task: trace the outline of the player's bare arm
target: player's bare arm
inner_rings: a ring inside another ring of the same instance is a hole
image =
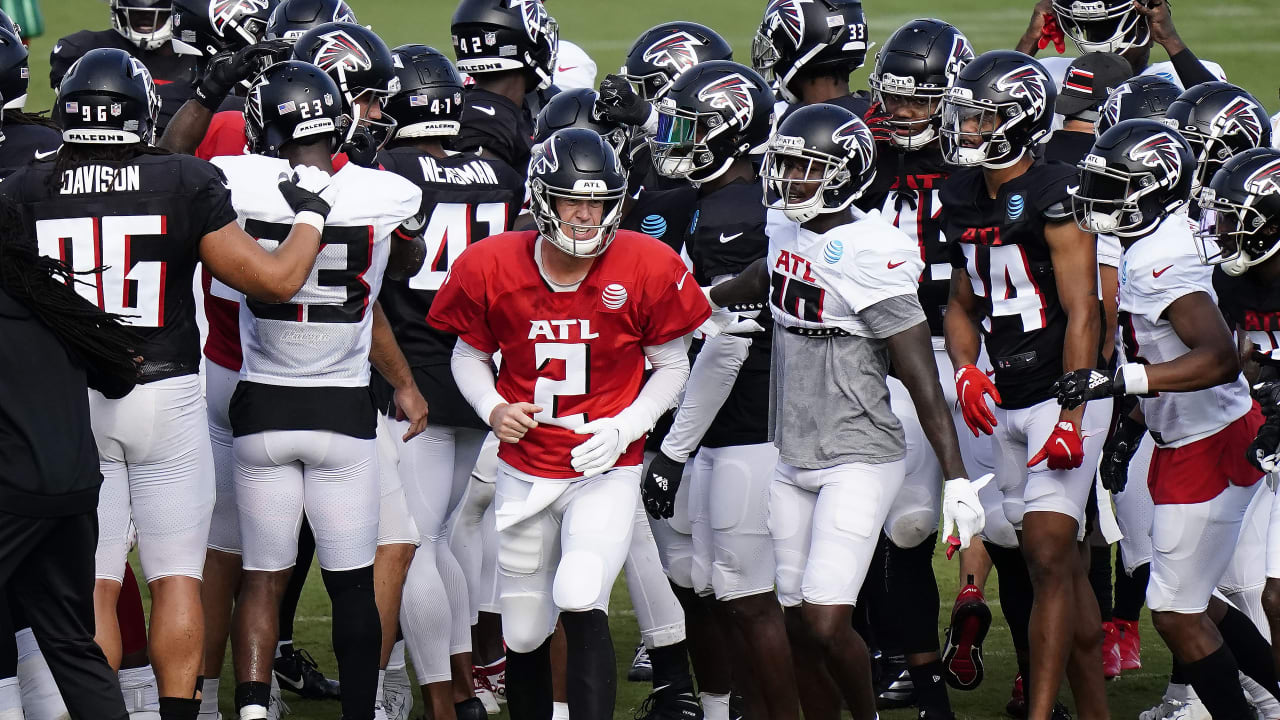
[[[952,271],[947,311],[944,316],[944,329],[946,349],[954,367],[959,368],[976,363],[981,345],[978,324],[981,313],[966,270],[956,269]]]
[[[1239,357],[1230,333],[1216,304],[1206,292],[1194,292],[1182,296],[1169,305],[1164,314],[1180,339],[1190,349],[1187,353],[1169,361],[1145,366],[1148,392],[1185,392],[1207,388],[1233,381],[1240,372]]]
[[[231,287],[249,296],[266,302],[279,303],[286,302],[296,294],[309,275],[319,249],[321,232],[313,226],[301,223],[295,225],[283,243],[274,251],[267,251],[234,222],[203,237],[200,244],[201,259],[214,276]]]
[[[1097,362],[1102,327],[1096,283],[1097,267],[1095,236],[1080,229],[1073,220],[1063,222],[1046,224],[1044,230],[1045,238],[1050,249],[1060,302],[1068,317],[1063,353],[1063,368],[1092,368]],[[1079,425],[1083,416],[1083,408],[1062,411],[1059,419]]]
[[[370,363],[395,389],[394,399],[396,408],[396,419],[409,421],[412,425],[402,437],[402,441],[407,442],[425,429],[428,421],[428,406],[417,385],[408,362],[395,339],[390,323],[380,303],[375,301],[373,308],[372,344],[370,354]]]
[[[927,322],[922,322],[888,338],[887,343],[893,367],[898,377],[910,392],[922,427],[932,446],[947,478],[967,477],[967,473],[961,455],[954,422],[939,382],[937,365],[932,351],[931,336]]]
[[[769,278],[765,257],[754,262],[736,277],[716,285],[709,293],[709,298],[718,308],[730,305],[760,302],[768,296]]]
[[[188,100],[174,115],[157,145],[164,149],[183,154],[192,154],[205,136],[215,113],[195,100]]]
[[[1040,47],[1038,43],[1042,35],[1045,24],[1045,16],[1053,14],[1052,5],[1052,0],[1036,0],[1029,23],[1023,35],[1019,40],[1014,49],[1019,52],[1034,56]]]

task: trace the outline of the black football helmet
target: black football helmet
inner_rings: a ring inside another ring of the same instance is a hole
[[[5,110],[20,110],[24,108],[27,99],[30,75],[28,50],[23,44],[19,36],[0,27],[0,99]]]
[[[628,127],[622,124],[611,122],[596,113],[595,108],[600,94],[594,90],[583,88],[560,92],[549,100],[535,119],[533,139],[535,143],[544,141],[554,133],[565,128],[574,127],[590,129],[603,137],[620,157],[622,157],[630,136]]]
[[[272,64],[253,81],[245,101],[245,130],[249,152],[276,158],[282,146],[292,141],[319,136],[329,136],[330,152],[336,152],[341,136],[343,112],[338,87],[331,77],[310,63],[293,60]]]
[[[1135,10],[1132,0],[1053,0],[1052,6],[1059,25],[1065,35],[1070,38],[1082,53],[1097,52],[1123,53],[1128,50],[1147,46],[1151,41],[1150,29],[1146,18]]]
[[[1078,225],[1087,232],[1113,234],[1122,238],[1140,237],[1153,231],[1166,217],[1184,206],[1189,199],[1195,164],[1189,144],[1178,132],[1155,120],[1147,119],[1123,120],[1097,139],[1092,149],[1079,164],[1080,184],[1072,196],[1073,211]]]
[[[110,0],[110,7],[112,18],[112,27],[130,42],[143,50],[151,51],[159,48],[170,41],[172,37],[172,0]]]
[[[356,16],[344,0],[281,0],[279,4],[272,12],[268,20],[264,35],[264,40],[284,40],[288,42],[295,42],[307,32],[320,25],[336,22],[358,23]]]
[[[868,77],[874,101],[895,118],[887,122],[894,131],[889,137],[895,145],[909,150],[922,147],[937,138],[936,127],[941,114],[941,99],[946,89],[957,76],[962,68],[975,57],[971,44],[957,28],[943,21],[934,19],[917,19],[906,24],[891,35],[877,55],[873,72]],[[912,112],[912,105],[923,106]],[[928,109],[922,118],[920,111]]]
[[[677,75],[698,63],[714,60],[732,60],[732,49],[720,35],[710,28],[694,22],[676,21],[661,24],[647,30],[634,42],[629,51],[619,74],[630,83],[637,95],[651,103],[661,97],[669,88]]]
[[[18,37],[22,37],[22,33],[21,26],[17,23],[6,13],[0,8],[0,29],[6,30]]]
[[[1239,154],[1227,161],[1200,193],[1199,203],[1202,210],[1199,230],[1196,235],[1201,261],[1210,265],[1220,265],[1228,275],[1239,276],[1252,267],[1270,259],[1280,247],[1280,150],[1269,148],[1256,148]]]
[[[461,0],[452,17],[451,34],[459,71],[470,75],[523,69],[536,89],[546,89],[552,85],[559,42],[559,26],[544,6],[542,0]]]
[[[941,125],[941,146],[945,161],[956,165],[1004,168],[1015,163],[1033,146],[1050,132],[1057,93],[1055,82],[1041,64],[1032,57],[1011,50],[994,50],[982,54],[964,67],[944,95]]]
[[[387,100],[382,112],[396,121],[394,139],[406,139],[426,137],[450,137],[458,134],[463,105],[462,78],[448,58],[436,49],[417,44],[397,46],[392,52],[393,62],[400,86],[399,91]]]
[[[769,82],[774,84],[784,100],[793,103],[800,100],[791,84],[805,71],[821,70],[848,75],[863,65],[869,47],[867,26],[861,0],[770,0],[753,42],[752,59],[754,68]]]
[[[876,172],[875,142],[871,132],[860,117],[847,109],[834,105],[819,103],[801,107],[784,119],[770,140],[764,158],[761,177],[766,186],[765,205],[780,209],[793,221],[803,223],[820,215],[843,211],[864,193],[874,180]],[[778,200],[771,205],[769,198],[777,196]]]
[[[700,183],[712,180],[724,173],[734,160],[767,142],[773,123],[774,99],[766,81],[751,69],[731,61],[711,61],[699,64],[679,75],[669,90],[656,104],[658,114],[657,131],[648,139],[655,168],[662,176]]]
[[[1095,125],[1095,134],[1099,136],[1122,120],[1142,118],[1160,120],[1164,120],[1167,109],[1179,96],[1182,91],[1177,85],[1166,79],[1155,75],[1143,75],[1132,78],[1117,86],[1111,91],[1099,112],[1099,117]]]
[[[63,142],[79,144],[131,144],[152,142],[160,103],[150,73],[144,64],[123,50],[112,48],[99,48],[90,51],[72,64],[61,82],[51,118],[63,129]]]
[[[380,37],[370,29],[356,24],[339,22],[315,26],[295,42],[293,59],[311,63],[330,75],[338,86],[345,119],[345,140],[351,140],[362,126],[372,132],[382,145],[395,131],[395,119],[381,113],[382,105],[400,90],[400,81],[395,69],[391,51]],[[377,113],[361,109],[356,100],[371,108],[376,105]]]
[[[557,131],[533,148],[528,173],[530,209],[541,235],[563,252],[574,257],[595,257],[603,253],[612,242],[622,218],[623,201],[626,195],[627,179],[617,155],[609,143],[592,130],[573,127]],[[557,199],[602,201],[603,205],[600,223],[590,224],[572,222],[561,219]]]
[[[279,0],[172,0],[172,17],[173,47],[179,53],[210,57],[227,50],[236,50],[262,41],[268,19]]]
[[[1207,82],[1192,87],[1184,92],[1169,107],[1165,115],[1170,125],[1181,132],[1189,143],[1198,166],[1193,181],[1193,193],[1197,193],[1232,156],[1249,149],[1270,146],[1272,139],[1270,119],[1261,103],[1240,87],[1224,82]]]

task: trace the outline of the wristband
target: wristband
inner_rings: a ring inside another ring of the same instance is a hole
[[[192,97],[203,107],[211,112],[216,114],[230,92],[217,93],[217,92],[210,93],[202,84],[195,89]]]
[[[314,211],[305,210],[295,214],[294,223],[295,226],[301,224],[310,226],[316,229],[318,232],[323,233],[325,222],[325,217],[319,213]]]
[[[704,287],[702,289],[705,297],[713,312],[722,309],[722,306],[713,301],[711,295],[712,287]]]
[[[1139,363],[1127,363],[1119,367],[1118,378],[1126,395],[1145,395],[1149,393],[1147,372],[1145,366]]]

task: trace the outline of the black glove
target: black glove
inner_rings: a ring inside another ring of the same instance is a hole
[[[1129,463],[1136,452],[1146,431],[1146,426],[1126,413],[1122,413],[1111,430],[1103,447],[1099,473],[1104,488],[1114,494],[1123,492],[1126,486]]]
[[[349,161],[363,167],[376,169],[378,165],[378,156],[379,142],[369,128],[359,127],[350,140],[341,146],[340,151],[346,154]]]
[[[325,180],[328,176],[322,171],[312,168],[303,168],[305,175],[296,170],[290,175],[281,174],[278,187],[285,200],[296,214],[307,211],[314,212],[326,218],[331,209],[329,203],[322,198],[320,193],[326,188]]]
[[[1264,380],[1252,385],[1251,392],[1253,398],[1258,401],[1262,411],[1266,416],[1280,415],[1280,380]]]
[[[893,133],[889,122],[893,117],[878,103],[873,103],[864,114],[862,118],[872,134],[875,141],[885,143],[889,142]]]
[[[1124,386],[1122,376],[1118,374],[1114,381],[1103,372],[1093,369],[1079,369],[1062,375],[1051,387],[1051,393],[1057,396],[1059,403],[1064,409],[1071,410],[1090,400],[1099,399],[1124,394]]]
[[[601,83],[598,102],[594,110],[601,117],[609,121],[631,126],[642,126],[647,122],[652,112],[652,106],[637,94],[627,80],[615,74],[608,74]]]
[[[212,57],[206,66],[204,73],[196,85],[194,98],[212,112],[216,112],[226,97],[237,84],[248,80],[275,60],[286,59],[293,48],[287,41],[275,40],[250,45],[235,51],[224,51]]]
[[[643,504],[648,514],[657,519],[671,518],[674,514],[676,494],[680,485],[685,465],[670,458],[660,451],[654,458],[645,472],[641,488]]]
[[[1246,458],[1254,467],[1266,473],[1272,473],[1280,469],[1280,415],[1271,415],[1259,429],[1256,437],[1247,450]]]

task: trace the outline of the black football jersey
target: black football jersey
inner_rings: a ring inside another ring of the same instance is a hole
[[[509,230],[520,211],[524,193],[523,178],[502,161],[470,154],[436,158],[410,146],[380,152],[379,159],[383,167],[413,182],[422,189],[422,211],[428,220],[423,233],[426,244],[426,260],[422,269],[406,282],[385,278],[379,299],[400,345],[431,408],[432,424],[486,428],[456,388],[449,366],[456,336],[434,329],[426,321],[432,301],[454,261],[472,243]],[[376,388],[380,397],[387,388]]]
[[[955,168],[946,164],[936,144],[910,152],[880,142],[877,146],[877,171],[872,186],[856,203],[864,211],[879,209],[884,219],[917,241],[925,266],[920,281],[918,295],[932,334],[936,336],[943,336],[942,320],[948,300],[951,271],[951,243],[942,228],[940,192],[942,184]]]
[[[114,30],[83,30],[62,38],[54,46],[50,56],[50,85],[56,91],[70,66],[88,51],[99,48],[114,48],[126,51],[145,65],[152,76],[156,91],[162,102],[157,123],[157,139],[177,110],[194,95],[194,86],[199,77],[198,59],[193,56],[175,54],[168,45],[153,51],[142,50]]]
[[[1236,277],[1229,276],[1220,268],[1215,268],[1212,275],[1214,289],[1218,297],[1218,303],[1229,325],[1234,329],[1244,332],[1261,353],[1272,353],[1280,349],[1280,287],[1261,282],[1252,273]]]
[[[678,254],[683,251],[686,231],[690,226],[698,200],[696,188],[685,184],[669,190],[643,190],[632,202],[620,225],[621,229],[631,230],[649,235],[666,243]]]
[[[128,161],[84,164],[64,172],[55,187],[49,179],[56,163],[46,160],[18,170],[0,185],[0,191],[20,205],[31,237],[36,237],[41,255],[61,259],[78,272],[103,267],[101,273],[81,275],[75,289],[84,297],[106,311],[123,315],[144,338],[142,382],[198,372],[200,349],[192,282],[202,237],[237,220],[224,175],[210,163],[184,154],[147,154]]]
[[[943,185],[941,192],[943,231],[952,242],[952,266],[967,273],[983,315],[982,332],[995,373],[994,378],[1005,408],[1024,408],[1050,398],[1050,385],[1064,373],[1062,359],[1067,317],[1059,302],[1049,247],[1044,236],[1045,224],[1071,220],[1068,188],[1078,181],[1074,166],[1037,160],[1026,173],[1002,185],[994,199],[989,197],[981,168],[958,169]]]
[[[0,143],[0,179],[7,177],[21,168],[39,160],[45,160],[54,157],[62,143],[62,138],[58,131],[43,125],[14,122],[7,118],[2,127],[3,139]]]
[[[824,103],[839,106],[851,111],[860,118],[864,117],[871,105],[869,94],[864,91],[857,91],[847,95],[841,96],[824,102]],[[795,110],[806,105],[802,103],[793,103],[785,107],[780,113],[777,119],[779,125]]]
[[[1040,147],[1044,159],[1053,162],[1061,162],[1074,166],[1081,162],[1092,148],[1096,137],[1093,133],[1059,129],[1052,134],[1047,142]]]
[[[768,253],[768,238],[765,231],[767,210],[762,203],[763,186],[757,181],[737,180],[698,198],[691,221],[684,235],[685,248],[694,264],[694,277],[703,287],[719,276],[737,274]],[[763,443],[768,441],[768,390],[772,328],[773,323],[764,315],[760,323],[767,331],[752,335],[752,345],[733,387],[703,439],[702,446],[717,447]]]
[[[451,149],[461,152],[474,152],[482,149],[501,160],[523,176],[527,171],[532,149],[533,123],[527,108],[517,106],[505,97],[477,87],[473,87],[465,91],[460,131],[451,144]]]

